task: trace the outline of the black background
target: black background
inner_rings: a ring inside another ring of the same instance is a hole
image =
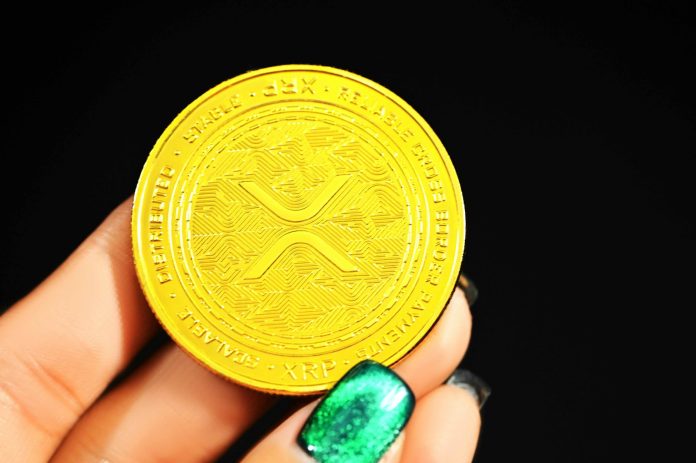
[[[76,247],[115,205],[132,193],[149,149],[176,114],[205,90],[244,71],[275,64],[298,63],[324,64],[351,70],[387,86],[415,107],[439,135],[457,167],[466,203],[467,241],[463,267],[480,288],[472,344],[463,364],[490,382],[494,392],[483,413],[484,425],[476,461],[614,461],[659,450],[665,455],[674,446],[660,443],[660,431],[677,436],[666,412],[681,406],[678,373],[691,364],[675,365],[674,356],[689,343],[683,316],[694,309],[691,287],[694,257],[693,185],[694,129],[694,42],[692,10],[662,2],[634,2],[620,6],[563,3],[564,7],[498,2],[463,4],[461,12],[426,2],[413,7],[402,1],[378,12],[378,4],[250,1],[156,7],[124,4],[82,8],[17,6],[3,12],[2,230],[0,299],[3,309],[34,287]]]

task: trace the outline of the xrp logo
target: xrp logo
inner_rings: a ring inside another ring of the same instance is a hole
[[[353,272],[358,270],[354,263],[323,238],[310,231],[298,229],[284,235],[274,243],[252,264],[244,275],[245,279],[253,279],[261,277],[276,259],[290,247],[298,243],[303,243],[314,248],[344,272]],[[282,219],[300,225],[309,221],[324,209],[332,197],[336,195],[346,183],[351,175],[339,175],[330,181],[312,203],[302,209],[288,209],[272,197],[256,183],[252,181],[242,182],[239,185],[267,209]]]

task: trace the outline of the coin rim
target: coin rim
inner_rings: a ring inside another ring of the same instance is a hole
[[[176,128],[198,107],[216,93],[238,82],[266,74],[291,71],[312,71],[341,77],[361,83],[390,99],[414,119],[436,147],[448,172],[451,183],[457,197],[457,204],[461,211],[461,233],[457,238],[461,238],[461,254],[457,256],[448,276],[447,282],[451,288],[449,296],[430,325],[421,335],[414,336],[399,350],[405,350],[402,356],[386,366],[394,367],[405,361],[421,343],[425,341],[444,313],[456,289],[456,283],[466,246],[466,220],[463,194],[456,169],[448,152],[437,135],[427,122],[409,103],[387,88],[376,82],[347,70],[323,65],[299,64],[288,64],[255,69],[223,81],[206,91],[187,105],[164,129],[148,154],[138,179],[131,208],[131,250],[139,284],[150,309],[172,341],[198,363],[211,372],[229,381],[257,391],[276,395],[303,396],[320,394],[329,389],[336,382],[309,386],[289,386],[294,389],[271,388],[261,386],[232,377],[217,369],[215,363],[207,361],[185,346],[183,341],[166,326],[155,307],[161,305],[157,300],[155,291],[149,291],[143,262],[136,257],[139,246],[137,231],[136,203],[141,204],[140,197],[146,176],[150,174],[151,166],[158,157],[154,155],[159,153]]]

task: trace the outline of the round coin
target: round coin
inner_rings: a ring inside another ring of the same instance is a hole
[[[224,82],[203,94],[180,113],[158,139],[143,168],[134,199],[132,229],[134,257],[138,277],[151,309],[175,342],[210,370],[247,387],[278,394],[310,394],[327,390],[349,369],[366,357],[390,366],[401,360],[420,342],[440,316],[455,287],[464,247],[465,221],[461,188],[452,162],[433,130],[407,103],[386,88],[353,73],[325,66],[287,65],[256,70]]]

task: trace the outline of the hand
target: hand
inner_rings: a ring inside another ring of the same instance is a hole
[[[93,462],[210,461],[220,455],[278,399],[229,382],[205,370],[172,343],[166,344],[114,387],[106,388],[159,328],[145,302],[134,272],[130,238],[130,199],[119,206],[52,275],[0,317],[0,462]],[[457,366],[467,347],[471,324],[470,313],[463,291],[457,287],[444,314],[427,337],[394,371],[409,385],[418,401],[405,429],[385,457],[392,462],[470,462],[475,449],[480,421],[477,401],[465,389],[442,384]],[[262,440],[246,456],[243,462],[308,462],[313,460],[299,446],[296,439],[312,409],[317,406],[318,399],[301,407]]]

